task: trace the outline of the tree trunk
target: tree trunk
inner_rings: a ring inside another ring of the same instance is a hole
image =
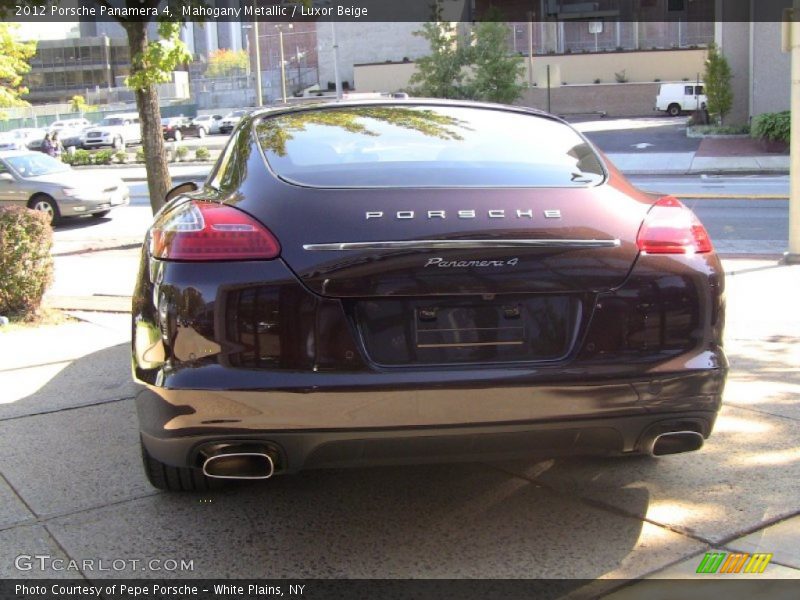
[[[151,84],[144,89],[135,91],[136,102],[140,120],[141,136],[145,159],[145,164],[150,202],[153,213],[157,212],[164,203],[166,194],[172,186],[164,149],[164,144],[158,95],[155,85]],[[127,31],[131,58],[144,52],[148,43],[147,34],[147,22],[129,22],[124,25]],[[136,66],[132,65],[131,74],[136,73]]]

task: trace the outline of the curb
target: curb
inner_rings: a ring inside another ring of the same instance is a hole
[[[65,311],[70,310],[93,312],[120,313],[131,313],[131,308],[132,298],[128,296],[106,296],[99,295],[95,296],[46,296],[44,302],[48,308],[52,308]]]

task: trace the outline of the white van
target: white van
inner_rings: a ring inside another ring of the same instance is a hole
[[[704,110],[707,105],[707,99],[704,89],[704,85],[701,81],[700,83],[666,83],[661,85],[657,96],[655,110],[667,112],[671,116],[678,116],[684,111]]]

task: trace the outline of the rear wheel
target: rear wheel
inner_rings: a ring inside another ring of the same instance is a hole
[[[60,213],[57,205],[53,198],[44,194],[38,194],[31,199],[28,204],[28,207],[34,210],[44,213],[49,216],[50,224],[56,224],[60,218]]]
[[[222,487],[219,481],[206,477],[200,469],[184,467],[175,467],[164,463],[152,457],[147,451],[144,444],[140,441],[144,470],[149,481],[155,488],[168,491],[181,492],[203,492]]]
[[[676,117],[680,115],[681,111],[681,109],[680,105],[674,103],[669,105],[667,111],[670,116]]]

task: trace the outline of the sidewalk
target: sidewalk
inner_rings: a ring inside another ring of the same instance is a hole
[[[173,576],[206,577],[429,577],[575,578],[595,581],[606,593],[626,583],[626,578],[641,580],[612,597],[623,600],[657,588],[659,578],[734,578],[730,575],[695,575],[705,552],[762,552],[774,555],[760,579],[800,577],[800,424],[799,393],[800,317],[793,308],[800,291],[800,266],[776,266],[772,261],[726,260],[728,309],[726,347],[731,367],[723,408],[712,436],[700,452],[657,459],[570,459],[309,472],[223,493],[182,495],[156,493],[144,480],[138,454],[138,433],[130,372],[130,316],[123,314],[73,313],[81,321],[35,329],[0,332],[0,433],[8,452],[0,467],[0,577],[25,576],[14,568],[14,557],[22,550],[65,560],[171,558],[194,560],[195,571]],[[154,575],[127,568],[114,577],[148,577]],[[65,575],[57,572],[32,573],[40,577]]]
[[[756,141],[749,138],[731,137],[730,139],[718,138],[704,138],[696,152],[657,153],[653,152],[625,153],[608,153],[608,157],[625,175],[675,175],[698,174],[738,174],[747,173],[770,174],[784,174],[789,173],[790,155],[769,153],[761,149]]]

